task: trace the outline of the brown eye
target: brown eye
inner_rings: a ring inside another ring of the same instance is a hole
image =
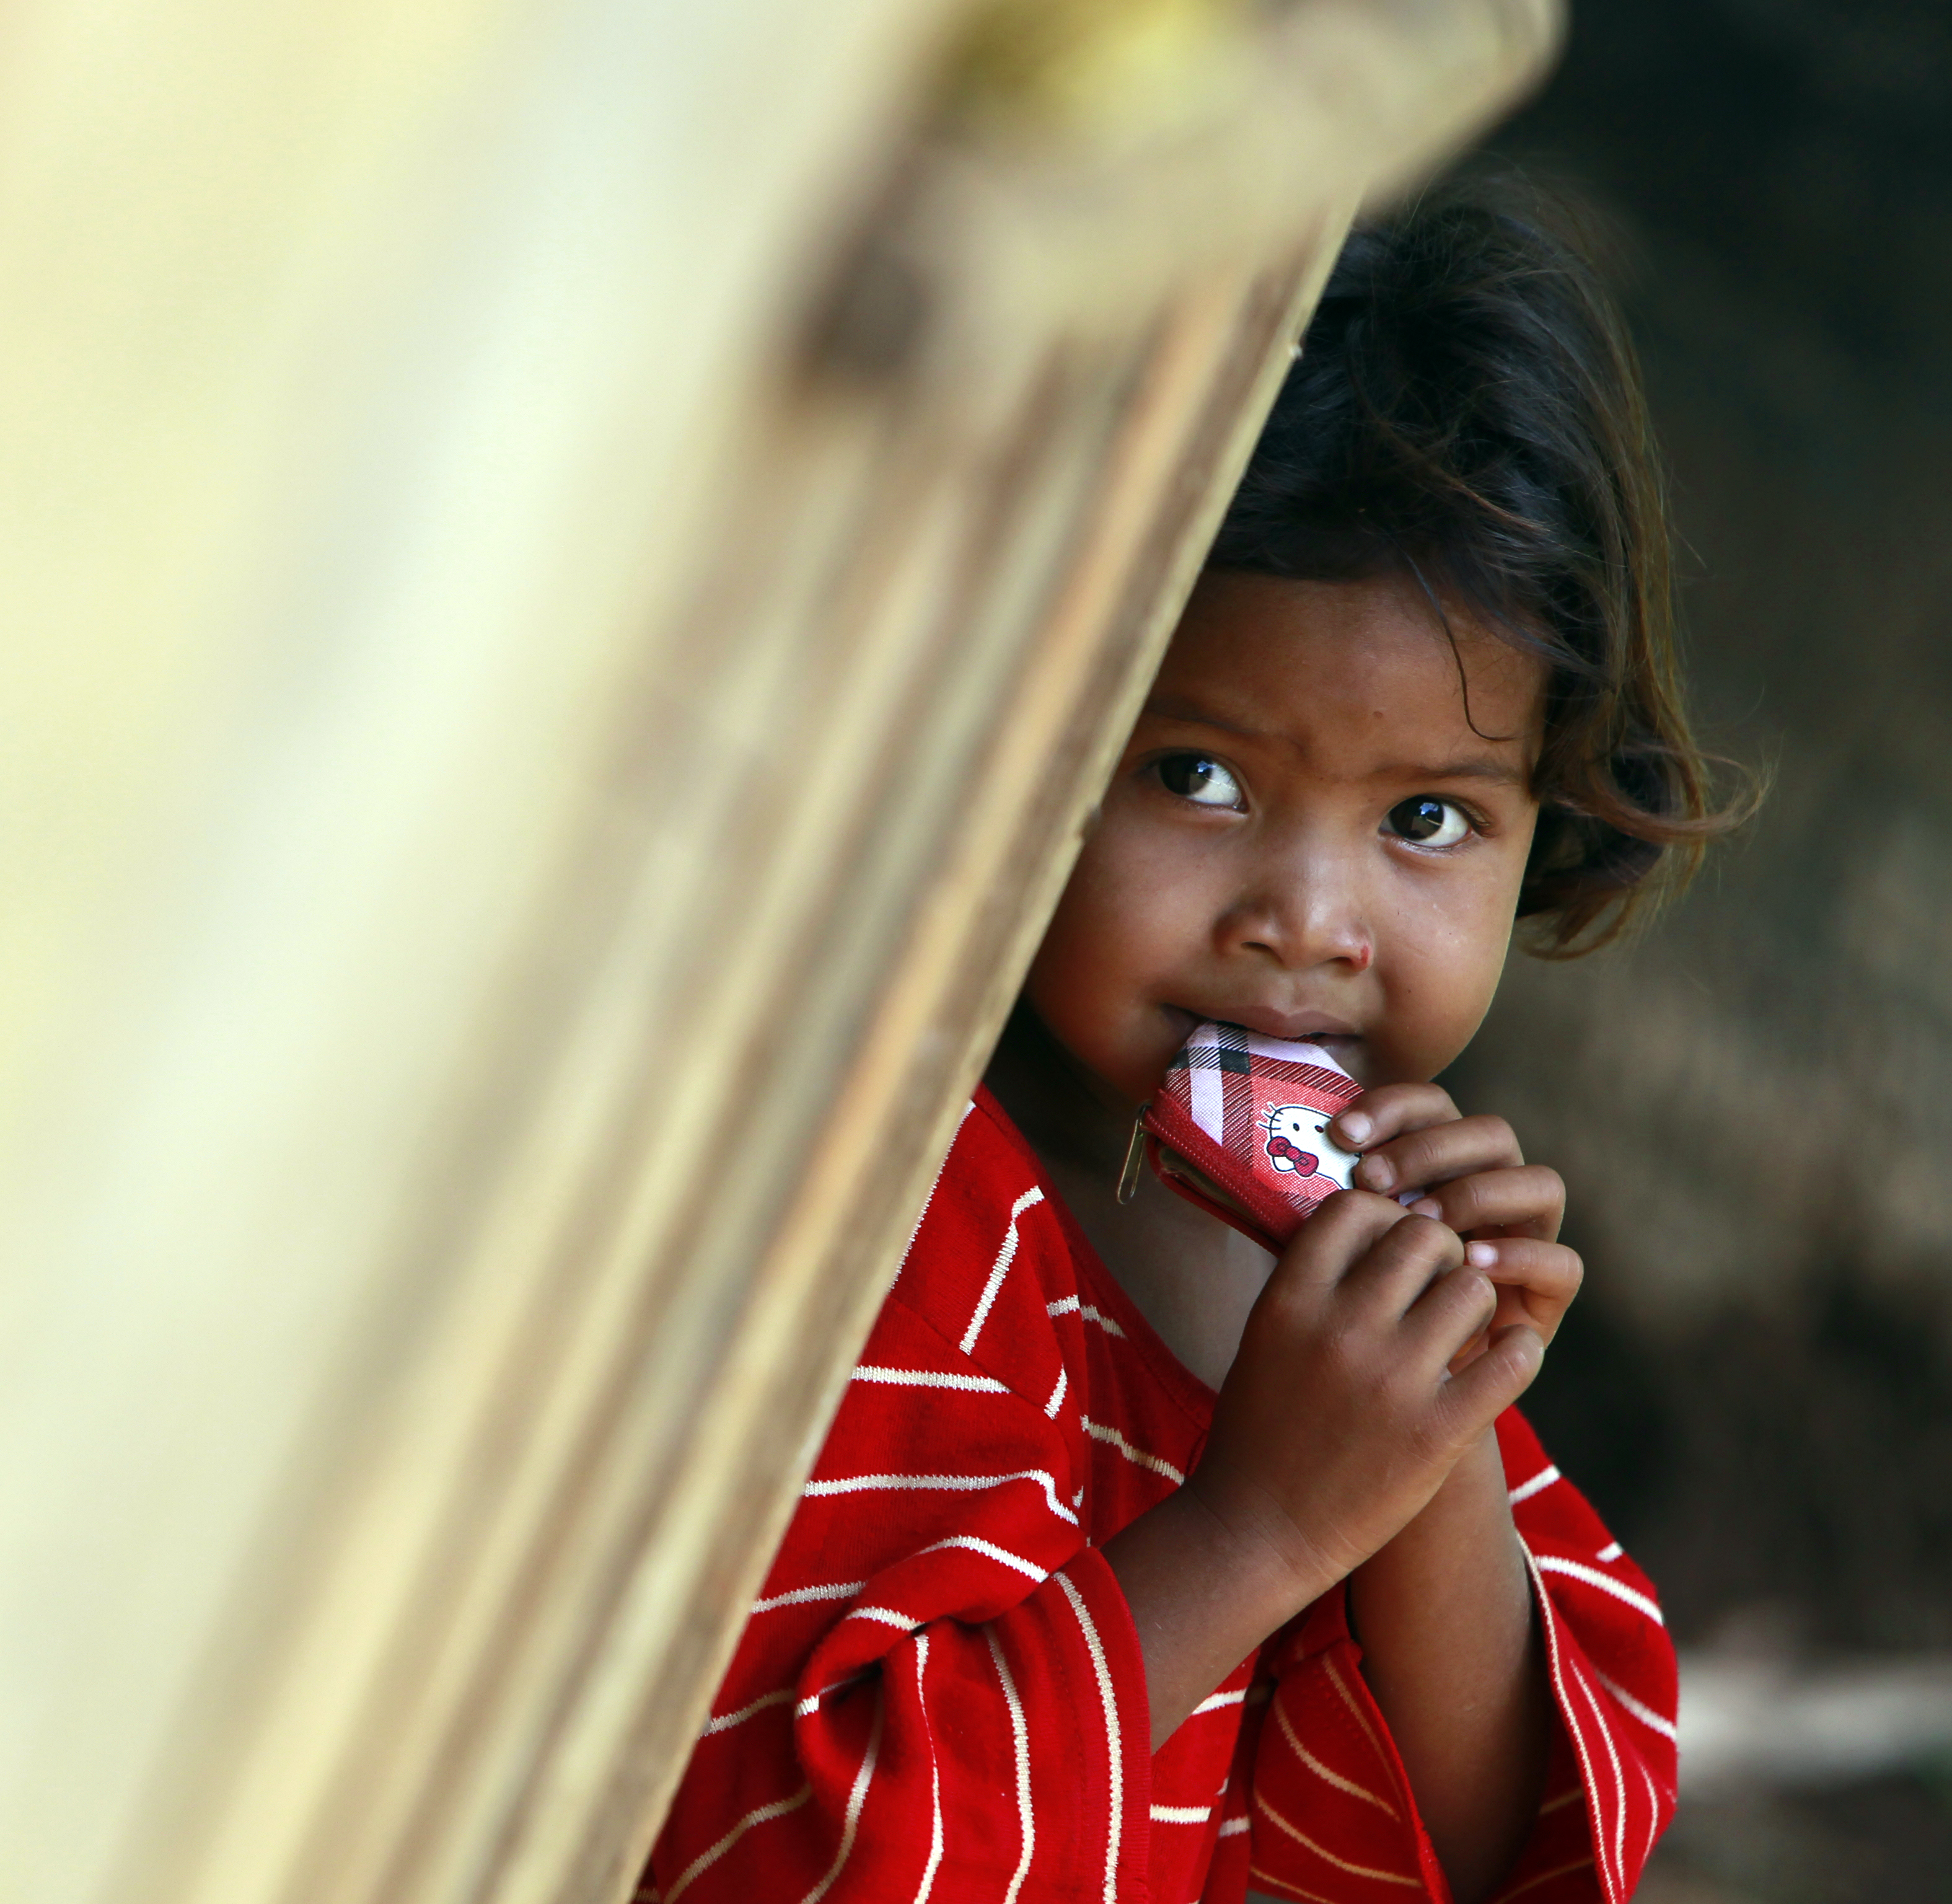
[[[1384,830],[1392,835],[1420,845],[1442,847],[1459,844],[1472,831],[1469,819],[1456,803],[1428,796],[1418,796],[1400,803],[1387,814]]]
[[[1178,797],[1203,806],[1238,810],[1245,805],[1239,784],[1230,770],[1213,758],[1193,752],[1168,755],[1155,763],[1154,772],[1166,790]]]

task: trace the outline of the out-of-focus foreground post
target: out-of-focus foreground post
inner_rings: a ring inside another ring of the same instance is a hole
[[[715,0],[714,5],[178,0],[114,12],[23,0],[0,65],[0,449],[9,645],[0,986],[0,1896],[38,1904],[595,1904],[626,1893],[760,1570],[1290,344],[1355,207],[1438,160],[1538,76],[1557,31],[1552,0],[1317,0],[1263,10],[1212,0]]]

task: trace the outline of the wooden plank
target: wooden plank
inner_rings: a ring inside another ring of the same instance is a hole
[[[367,10],[171,0],[114,27],[45,0],[20,12],[0,125],[0,258],[39,297],[0,314],[0,485],[16,573],[21,744],[7,756],[11,938],[0,968],[0,1247],[10,1269],[0,1386],[0,1890],[46,1904],[596,1902],[625,1895],[778,1530],[1316,286],[1362,194],[1431,161],[1538,70],[1555,30],[1547,4],[1094,7],[1013,63],[1024,18],[898,0],[724,0],[713,10],[436,0]]]

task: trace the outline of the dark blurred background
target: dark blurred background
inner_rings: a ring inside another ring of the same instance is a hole
[[[1900,1904],[1952,1898],[1952,5],[1875,0],[1575,0],[1569,55],[1549,90],[1494,141],[1494,152],[1579,190],[1598,208],[1641,346],[1673,474],[1693,674],[1710,744],[1775,770],[1763,816],[1653,932],[1621,951],[1568,967],[1516,960],[1493,1022],[1453,1076],[1459,1097],[1508,1113],[1535,1155],[1563,1169],[1590,1280],[1533,1398],[1540,1429],[1660,1583],[1690,1670],[1684,1814],[1641,1895],[1678,1904]]]

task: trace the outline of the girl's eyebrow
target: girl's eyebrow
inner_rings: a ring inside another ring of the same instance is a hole
[[[1446,762],[1391,763],[1375,769],[1370,778],[1381,781],[1474,779],[1528,788],[1531,775],[1527,766],[1484,756],[1471,756]],[[1211,728],[1247,739],[1274,742],[1284,737],[1258,728],[1222,719],[1197,703],[1172,696],[1156,696],[1148,699],[1142,711],[1145,716]]]
[[[1194,703],[1168,695],[1150,696],[1141,711],[1144,715],[1182,723],[1208,727],[1246,738],[1263,740],[1271,738],[1265,731],[1243,725],[1220,718]]]
[[[1378,780],[1409,781],[1424,779],[1434,781],[1462,778],[1500,782],[1518,786],[1528,786],[1531,776],[1525,767],[1480,756],[1438,763],[1417,763],[1388,765],[1375,769],[1371,777]]]

